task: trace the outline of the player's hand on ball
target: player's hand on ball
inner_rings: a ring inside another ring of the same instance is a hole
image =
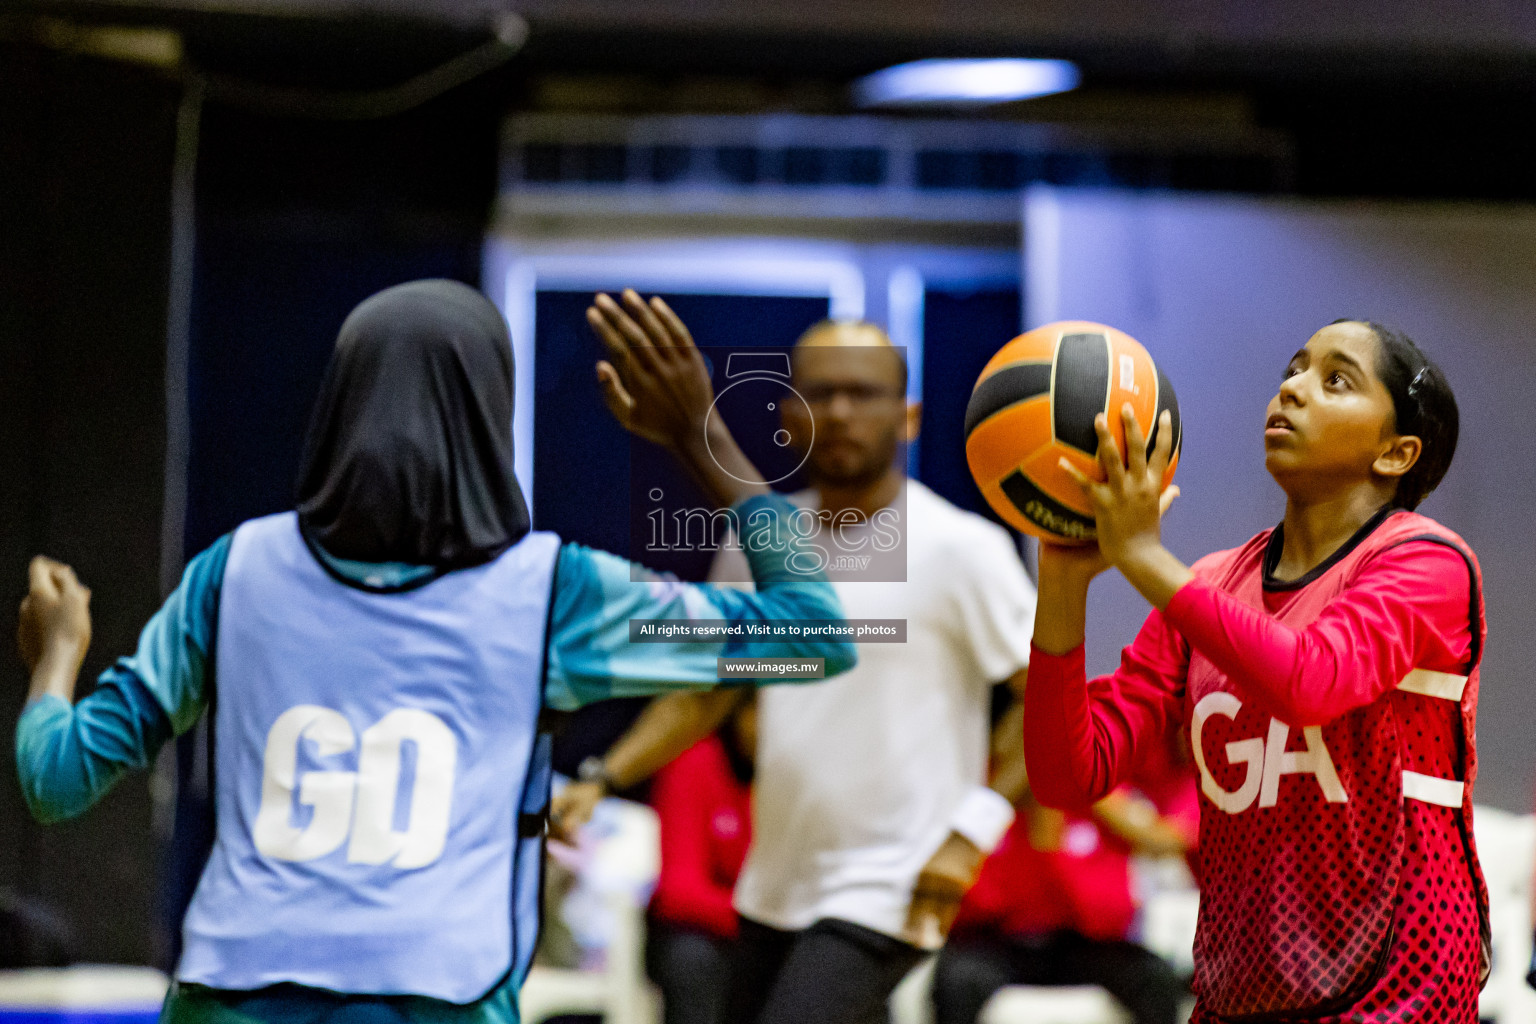
[[[622,426],[637,436],[674,449],[702,436],[705,420],[714,398],[708,369],[686,326],[658,296],[645,303],[633,289],[622,292],[622,305],[606,294],[598,294],[586,313],[588,323],[605,347],[608,358],[597,363],[597,375],[607,407]]]
[[[591,820],[596,807],[605,794],[603,785],[593,782],[572,781],[552,798],[549,817],[549,834],[551,838],[570,845],[577,845],[580,829]]]
[[[41,660],[49,654],[71,664],[76,672],[90,644],[92,629],[89,608],[91,591],[79,582],[73,570],[68,565],[37,555],[29,565],[29,593],[20,604],[17,637],[19,651],[29,671],[34,671]]]
[[[942,945],[958,912],[963,897],[975,882],[986,856],[968,839],[952,832],[922,869],[916,881],[903,934],[906,942],[924,949],[936,949]]]
[[[1086,582],[1105,571],[1110,566],[1097,544],[1068,544],[1056,543],[1042,538],[1039,542],[1038,557],[1041,575],[1068,576]]]
[[[1099,447],[1097,457],[1106,479],[1102,482],[1094,481],[1064,459],[1060,465],[1082,486],[1094,509],[1099,552],[1109,564],[1122,568],[1136,556],[1161,547],[1160,520],[1180,491],[1175,485],[1163,486],[1171,456],[1173,432],[1170,414],[1165,411],[1161,416],[1157,442],[1149,458],[1146,449],[1146,437],[1128,402],[1120,410],[1124,420],[1127,454],[1124,460],[1104,415],[1094,418]]]

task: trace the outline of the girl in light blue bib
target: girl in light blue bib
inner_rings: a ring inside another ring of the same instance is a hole
[[[645,573],[625,560],[530,530],[527,507],[512,471],[513,358],[505,321],[478,292],[450,281],[419,281],[391,288],[363,302],[345,321],[313,412],[295,510],[246,522],[191,560],[179,585],[144,629],[136,652],[103,673],[92,695],[74,704],[74,684],[90,638],[89,594],[66,565],[35,558],[18,631],[32,686],[17,728],[18,773],[30,811],[43,823],[80,815],[130,770],[146,768],[163,744],[211,714],[215,838],[183,922],[181,959],[161,1018],[174,1021],[325,1020],[517,1021],[516,994],[537,941],[539,868],[549,784],[549,739],[538,727],[544,709],[572,710],[595,700],[717,685],[717,657],[823,658],[828,676],[852,666],[852,647],[834,639],[753,642],[744,627],[727,640],[630,643],[630,619],[719,620],[742,627],[778,619],[841,619],[833,589],[796,558],[794,534],[774,526],[794,508],[768,490],[716,416],[707,368],[686,330],[660,299],[598,297],[587,317],[608,351],[596,370],[609,409],[629,431],[670,448],[714,500],[734,512],[757,586],[755,593],[687,585]]]

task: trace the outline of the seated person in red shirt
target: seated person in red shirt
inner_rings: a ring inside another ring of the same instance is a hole
[[[663,992],[665,1024],[722,1024],[731,946],[736,937],[738,919],[732,904],[732,893],[750,842],[750,789],[755,738],[755,704],[747,700],[726,725],[657,772],[652,783],[651,802],[660,819],[661,866],[657,887],[650,904],[647,950],[647,971]]]
[[[1159,956],[1126,939],[1136,914],[1130,875],[1130,855],[1189,855],[1198,829],[1198,803],[1191,769],[1165,761],[1136,774],[1136,791],[1122,788],[1094,805],[1089,815],[1077,815],[1044,808],[1026,796],[1013,827],[984,865],[975,887],[967,894],[951,936],[937,963],[933,989],[935,1024],[972,1024],[991,995],[1006,985],[1099,985],[1117,999],[1139,1024],[1173,1024],[1185,986],[1175,970]]]

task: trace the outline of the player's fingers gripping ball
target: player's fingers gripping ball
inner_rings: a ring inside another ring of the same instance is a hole
[[[1162,411],[1170,412],[1174,443],[1162,486],[1172,481],[1180,457],[1181,423],[1173,386],[1142,345],[1124,333],[1104,325],[1082,321],[1063,321],[1036,328],[1008,342],[985,366],[972,393],[965,422],[967,461],[972,474],[991,507],[1014,528],[1059,543],[1089,543],[1096,539],[1093,510],[1082,488],[1061,465],[1063,458],[1093,480],[1105,479],[1098,461],[1094,417],[1103,412],[1121,453],[1126,450],[1122,404],[1129,402],[1141,427],[1147,431],[1146,448],[1149,459],[1157,442]]]

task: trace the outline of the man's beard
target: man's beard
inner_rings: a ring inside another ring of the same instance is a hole
[[[884,445],[879,453],[852,466],[827,466],[820,464],[814,457],[807,462],[807,476],[813,485],[822,486],[828,485],[842,489],[854,490],[873,486],[883,479],[893,464],[896,453],[896,444]]]

